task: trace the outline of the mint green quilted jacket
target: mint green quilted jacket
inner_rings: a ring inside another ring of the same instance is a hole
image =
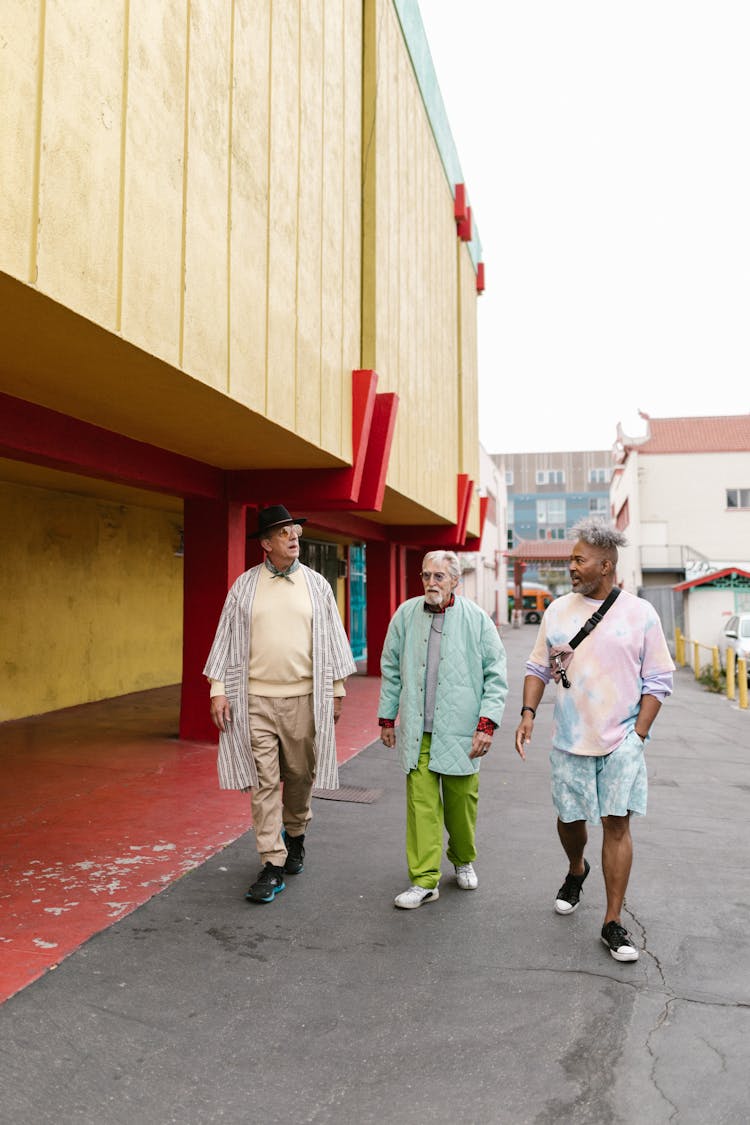
[[[463,597],[456,597],[454,605],[446,610],[441,641],[437,691],[430,756],[430,770],[451,775],[467,775],[478,771],[480,759],[469,759],[473,734],[481,715],[501,724],[507,694],[506,655],[495,625],[479,606]],[[396,611],[388,628],[381,659],[382,684],[378,714],[380,718],[394,719],[399,716],[397,743],[401,766],[407,773],[417,766],[423,730],[423,723],[428,641],[432,615],[424,610],[424,597],[417,597],[404,602]]]

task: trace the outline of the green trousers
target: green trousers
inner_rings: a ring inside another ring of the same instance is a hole
[[[406,776],[406,853],[410,879],[412,884],[430,889],[437,887],[440,877],[443,848],[444,830],[448,833],[447,859],[455,865],[470,864],[476,857],[475,837],[478,805],[479,773],[457,776],[434,773],[429,769],[431,734],[424,733],[422,738],[418,766]]]

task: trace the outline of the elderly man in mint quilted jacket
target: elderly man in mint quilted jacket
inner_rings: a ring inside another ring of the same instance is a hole
[[[398,746],[400,762],[406,774],[406,853],[411,885],[394,899],[398,908],[413,909],[438,899],[444,836],[448,832],[447,857],[454,867],[459,888],[474,891],[479,883],[474,869],[480,762],[490,748],[494,731],[502,720],[507,690],[505,651],[490,616],[475,603],[454,593],[460,578],[459,558],[450,551],[431,551],[422,562],[423,597],[411,598],[398,608],[389,625],[381,658],[382,684],[379,707],[380,738],[386,747]]]

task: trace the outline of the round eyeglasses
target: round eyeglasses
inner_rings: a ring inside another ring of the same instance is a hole
[[[293,537],[298,538],[302,537],[303,530],[302,526],[298,524],[293,524],[291,525],[286,525],[272,532],[272,534],[277,536],[283,540],[287,540]]]

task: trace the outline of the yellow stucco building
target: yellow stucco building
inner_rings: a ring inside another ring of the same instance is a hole
[[[466,549],[478,545],[483,511],[474,486],[478,478],[476,300],[483,283],[481,251],[414,0],[6,0],[0,94],[0,314],[2,326],[0,377],[0,646],[3,686],[0,721],[182,680],[181,734],[195,738],[209,734],[201,668],[227,587],[253,557],[246,533],[258,507],[275,502],[307,516],[306,549],[332,579],[346,623],[366,647],[368,668],[375,673],[390,612],[414,586],[422,550],[438,546]],[[351,586],[368,578],[366,603]]]

